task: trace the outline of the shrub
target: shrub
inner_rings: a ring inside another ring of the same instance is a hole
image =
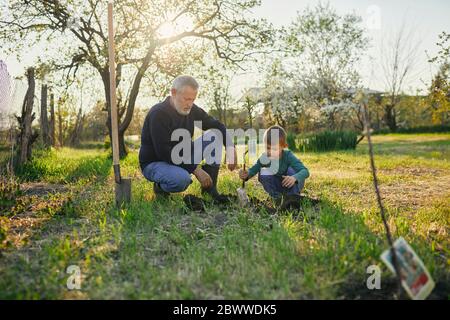
[[[298,150],[297,148],[296,139],[296,135],[293,133],[289,132],[287,135],[286,141],[290,150],[294,151]]]
[[[103,148],[106,150],[110,149],[111,148],[111,144],[110,137],[108,136],[106,136],[104,140]]]
[[[317,152],[329,151],[336,150],[340,150],[355,149],[357,144],[357,133],[352,131],[324,131],[322,132],[316,133],[299,136],[298,141],[298,149],[304,152],[308,151]]]

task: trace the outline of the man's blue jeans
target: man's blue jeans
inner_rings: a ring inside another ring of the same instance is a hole
[[[162,161],[157,161],[149,164],[144,168],[143,173],[144,177],[148,180],[159,184],[162,190],[170,193],[181,192],[187,189],[192,182],[190,173],[186,170],[179,166]],[[202,152],[201,157],[196,157],[192,156],[193,163],[199,164],[194,160],[201,160],[205,159],[207,163],[210,164],[219,166],[222,158],[222,148],[216,155],[213,151],[212,157],[207,157],[206,160],[203,153],[208,145],[215,141],[216,137],[214,130],[208,130],[200,137],[193,142],[197,144],[201,143],[201,148]]]
[[[298,194],[300,193],[304,186],[304,181],[295,183],[295,185],[290,188],[282,187],[282,177],[280,176],[264,174],[258,173],[258,181],[262,184],[265,191],[273,198],[279,198],[283,195]],[[289,167],[286,175],[291,176],[295,174],[295,170]]]

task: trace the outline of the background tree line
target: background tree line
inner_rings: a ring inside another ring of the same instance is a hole
[[[359,67],[370,43],[359,16],[352,14],[338,14],[328,3],[306,8],[290,24],[277,29],[262,19],[251,19],[244,14],[260,2],[253,0],[231,2],[218,0],[192,1],[157,1],[150,6],[147,1],[117,0],[115,6],[117,59],[116,64],[121,156],[127,154],[125,136],[139,135],[147,111],[151,103],[167,95],[171,81],[179,73],[189,73],[198,78],[203,85],[199,96],[210,113],[231,128],[252,127],[257,129],[275,124],[281,125],[294,134],[310,132],[350,130],[359,133],[363,129],[361,107],[353,100],[357,91],[362,89],[369,97],[369,110],[374,129],[394,131],[415,126],[449,125],[449,35],[444,32],[439,37],[439,54],[428,61],[440,65],[425,94],[405,94],[417,59],[418,44],[412,36],[413,31],[402,27],[397,33],[389,35],[380,48],[379,61],[375,67],[383,77],[385,90],[377,91],[362,87]],[[10,18],[1,20],[0,41],[9,52],[23,52],[29,46],[45,44],[48,49],[41,54],[38,64],[29,68],[26,75],[28,87],[16,125],[16,137],[21,163],[30,157],[32,143],[37,141],[46,147],[78,146],[81,141],[104,141],[110,132],[109,82],[106,28],[106,3],[96,0],[57,1],[53,0],[11,0],[8,5]],[[239,99],[232,98],[231,85],[237,73],[250,70],[263,74],[263,81],[243,91]],[[166,23],[181,28],[164,33]]]

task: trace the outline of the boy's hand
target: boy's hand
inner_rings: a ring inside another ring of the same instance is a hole
[[[296,182],[297,181],[295,177],[291,176],[283,176],[282,185],[284,187],[289,188],[293,187]]]
[[[247,180],[247,179],[249,175],[247,170],[245,170],[241,169],[240,171],[239,169],[239,178],[243,180]]]

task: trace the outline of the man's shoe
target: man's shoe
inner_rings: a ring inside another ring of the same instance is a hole
[[[154,193],[156,197],[168,197],[170,193],[167,192],[162,189],[158,183],[154,182],[153,187]]]
[[[220,194],[215,187],[213,187],[211,188],[206,190],[202,190],[202,194],[204,194],[206,193],[210,195],[213,200],[213,202],[215,202],[219,204],[226,204],[231,203],[231,199],[228,195]]]
[[[295,210],[302,210],[302,205],[301,203],[302,199],[300,195],[298,194],[291,194],[287,195],[283,195],[280,199],[276,199],[278,200],[278,210],[280,211]]]
[[[202,166],[202,168],[205,172],[209,174],[212,180],[212,185],[210,188],[201,190],[202,194],[208,193],[206,194],[208,194],[212,197],[213,201],[218,203],[221,204],[230,203],[231,201],[230,197],[220,194],[217,190],[218,175],[220,167],[218,166],[214,166],[206,164]]]

